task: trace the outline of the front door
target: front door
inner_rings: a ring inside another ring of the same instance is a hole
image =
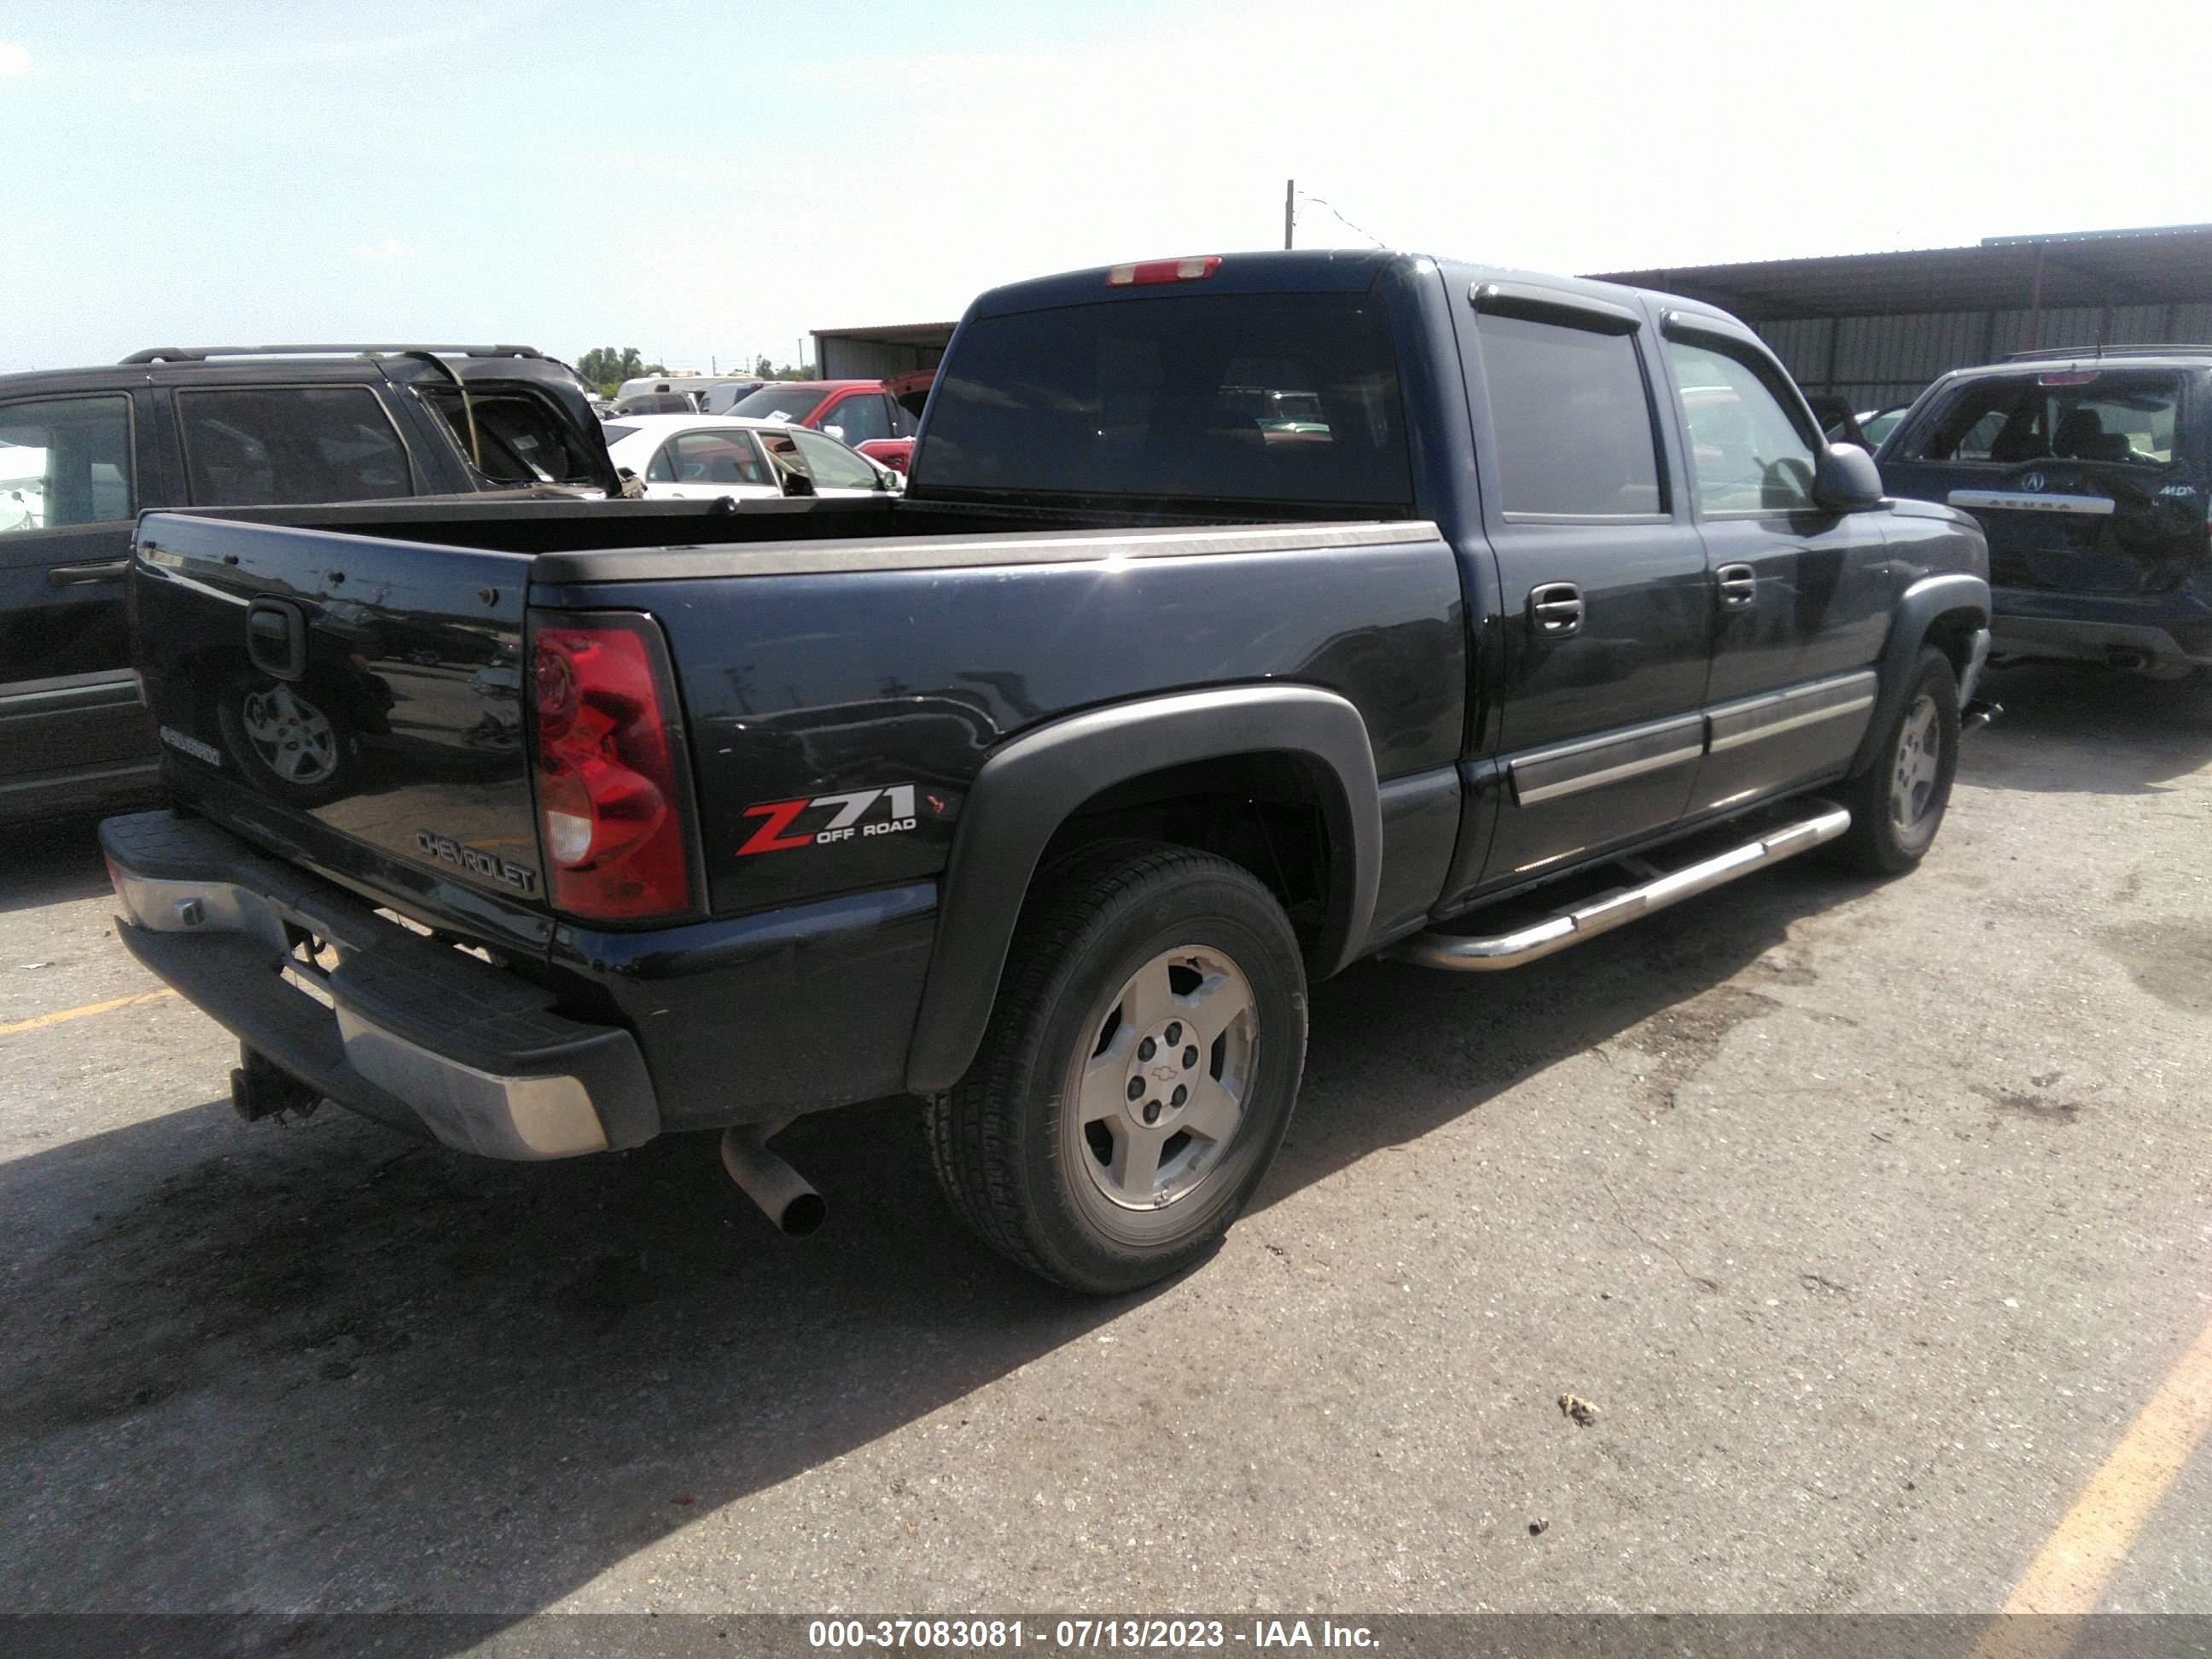
[[[1833,773],[1848,761],[1870,720],[1877,684],[1873,667],[1884,644],[1891,599],[1880,514],[1826,512],[1812,500],[1817,433],[1785,373],[1756,342],[1707,319],[1677,313],[1666,321],[1666,354],[1684,432],[1692,496],[1706,550],[1715,617],[1712,666],[1705,698],[1711,726],[1709,753],[1699,766],[1689,809],[1693,815],[1723,811]]]
[[[1637,311],[1564,291],[1480,283],[1461,319],[1471,386],[1485,388],[1474,415],[1486,527],[1503,582],[1504,623],[1501,742],[1506,775],[1483,885],[1510,885],[1662,831],[1681,816],[1705,741],[1701,714],[1713,621],[1703,544],[1669,478],[1656,422],[1656,374]]]

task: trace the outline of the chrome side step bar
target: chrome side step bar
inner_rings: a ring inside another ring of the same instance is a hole
[[[1850,827],[1850,811],[1820,802],[1821,811],[1682,869],[1605,895],[1506,934],[1480,935],[1429,931],[1392,946],[1383,954],[1424,967],[1457,971],[1488,971],[1516,967],[1543,957],[1841,836]]]

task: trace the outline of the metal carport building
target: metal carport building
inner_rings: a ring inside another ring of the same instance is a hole
[[[1971,246],[1607,273],[1604,280],[1680,294],[1726,308],[1757,327],[1808,392],[1835,392],[1863,410],[1906,401],[1942,372],[2027,349],[2135,343],[2212,342],[2212,224],[1989,239]]]

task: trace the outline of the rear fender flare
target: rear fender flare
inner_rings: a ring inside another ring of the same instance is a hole
[[[1250,686],[1160,696],[1073,714],[1018,736],[998,749],[983,765],[965,802],[939,896],[937,933],[907,1065],[907,1088],[924,1096],[948,1089],[969,1066],[987,1027],[1014,927],[1041,856],[1056,831],[1085,801],[1120,782],[1175,766],[1253,753],[1289,753],[1305,758],[1317,779],[1333,871],[1324,924],[1309,965],[1316,979],[1334,972],[1350,960],[1369,933],[1379,883],[1382,824],[1373,754],[1364,722],[1354,705],[1334,693],[1302,686]]]
[[[1972,628],[1988,628],[1992,611],[1989,582],[1978,576],[1959,572],[1925,576],[1909,586],[1899,599],[1878,668],[1880,690],[1875,705],[1850,767],[1850,775],[1857,776],[1875,762],[1878,745],[1902,705],[1914,665],[1938,620],[1948,617],[1970,617]]]

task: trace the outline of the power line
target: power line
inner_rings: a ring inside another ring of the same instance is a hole
[[[1348,219],[1325,199],[1300,191],[1298,195],[1304,200],[1325,208],[1345,226],[1380,247],[1389,246]]]

